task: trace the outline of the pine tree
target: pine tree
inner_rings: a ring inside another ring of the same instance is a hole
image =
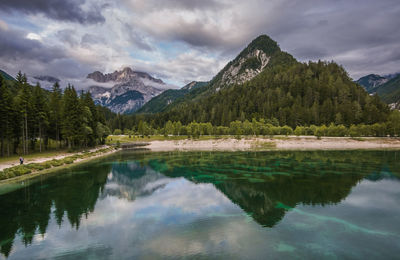
[[[63,100],[62,119],[62,133],[65,137],[69,148],[75,147],[79,141],[79,136],[81,135],[82,119],[82,111],[80,103],[76,92],[73,86],[68,85],[64,92]]]
[[[50,94],[49,107],[50,111],[49,118],[50,129],[52,129],[52,136],[56,141],[58,143],[59,149],[61,145],[61,128],[62,106],[62,91],[58,82],[56,82],[53,86],[52,90]]]
[[[6,140],[7,144],[7,154],[9,157],[10,151],[10,141],[12,134],[11,122],[12,118],[12,100],[10,91],[8,87],[3,80],[3,78],[0,74],[0,140],[1,144],[0,151],[1,156],[4,156],[5,145],[4,144]]]
[[[21,75],[20,71],[17,76],[18,84],[17,82],[18,89],[18,93],[16,102],[16,106],[17,112],[21,115],[22,119],[20,123],[21,125],[23,152],[24,154],[28,154],[29,150],[28,148],[30,136],[28,123],[31,123],[32,103],[31,96],[32,98],[31,88],[27,82],[26,75]]]
[[[33,106],[35,114],[34,118],[35,120],[35,127],[36,127],[38,131],[39,141],[39,150],[41,153],[42,149],[43,139],[46,134],[47,128],[49,123],[48,120],[48,112],[47,101],[44,94],[43,89],[41,88],[39,83],[38,82],[33,91]]]

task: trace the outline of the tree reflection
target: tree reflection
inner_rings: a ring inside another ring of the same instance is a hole
[[[133,201],[139,196],[148,196],[164,185],[162,180],[168,177],[183,177],[195,183],[211,183],[262,226],[273,227],[284,217],[287,209],[276,206],[281,203],[290,207],[295,207],[300,204],[324,206],[339,203],[348,196],[354,186],[364,178],[375,181],[385,178],[398,178],[400,169],[399,152],[294,152],[220,153],[201,152],[189,153],[123,153],[108,160],[113,163],[99,163],[99,161],[61,172],[54,176],[36,182],[26,187],[0,196],[1,213],[0,218],[0,251],[5,257],[9,255],[16,237],[20,237],[26,246],[31,244],[36,233],[44,236],[52,215],[60,227],[64,225],[63,220],[67,219],[72,228],[79,229],[82,218],[93,212],[98,199],[113,196]]]
[[[52,207],[54,210],[54,215],[57,223],[61,226],[65,213],[72,227],[79,228],[81,218],[93,211],[97,200],[100,193],[103,189],[107,179],[107,175],[110,171],[110,166],[106,165],[92,166],[88,172],[85,167],[80,168],[81,174],[70,175],[68,170],[60,173],[55,178],[49,178],[42,182],[37,182],[25,188],[0,196],[0,204],[2,208],[2,213],[0,216],[0,249],[2,254],[7,257],[9,255],[16,234],[21,234],[22,240],[26,246],[32,243],[33,237],[37,231],[44,236],[51,216]]]
[[[312,205],[318,205],[337,204],[347,197],[354,186],[364,178],[371,180],[380,180],[384,178],[398,178],[400,167],[398,152],[373,151],[367,152],[349,152],[337,151],[335,152],[279,152],[257,153],[206,153],[180,154],[181,159],[177,154],[161,155],[158,160],[148,160],[148,164],[170,177],[178,177],[182,176],[196,183],[213,183],[215,187],[225,194],[231,201],[239,206],[256,221],[263,226],[272,227],[278,223],[284,216],[287,209],[277,206],[279,202],[290,207],[294,207],[299,204]]]

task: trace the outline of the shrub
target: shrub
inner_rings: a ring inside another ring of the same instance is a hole
[[[50,162],[44,162],[40,164],[46,169],[53,167],[52,166]]]
[[[122,133],[123,132],[119,129],[115,129],[113,135],[121,135]]]
[[[61,160],[54,159],[50,161],[50,164],[54,167],[60,166],[64,164],[63,163]]]
[[[69,158],[64,158],[64,160],[63,160],[65,164],[70,164],[74,162],[74,159],[67,157]]]
[[[33,163],[26,165],[26,167],[33,170],[37,170],[37,171],[45,169],[45,168],[42,164],[36,163]]]

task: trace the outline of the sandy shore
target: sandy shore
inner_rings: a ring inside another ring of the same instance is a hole
[[[400,138],[363,138],[355,139],[344,137],[327,137],[319,139],[312,136],[305,136],[301,137],[293,136],[288,137],[274,138],[264,138],[234,139],[199,140],[181,140],[151,141],[148,145],[144,147],[153,151],[173,151],[177,150],[182,151],[188,151],[193,150],[204,151],[208,150],[217,151],[234,151],[257,150],[338,150],[361,149],[400,149]]]

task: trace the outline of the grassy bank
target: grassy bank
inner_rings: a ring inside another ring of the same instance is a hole
[[[5,181],[17,179],[19,180],[29,178],[55,170],[61,169],[64,166],[75,164],[82,161],[87,161],[88,159],[97,157],[103,154],[109,154],[116,149],[112,147],[108,147],[91,152],[88,151],[80,153],[65,157],[62,159],[54,159],[39,163],[33,163],[15,166],[7,168],[0,172],[0,183],[3,183]]]
[[[68,153],[69,152],[65,149],[61,150],[57,150],[41,152],[37,152],[26,155],[22,155],[22,157],[26,160],[32,160],[38,158],[54,157]],[[11,155],[13,156],[5,157],[0,157],[0,164],[5,163],[14,162],[18,162],[20,156],[16,155]]]

